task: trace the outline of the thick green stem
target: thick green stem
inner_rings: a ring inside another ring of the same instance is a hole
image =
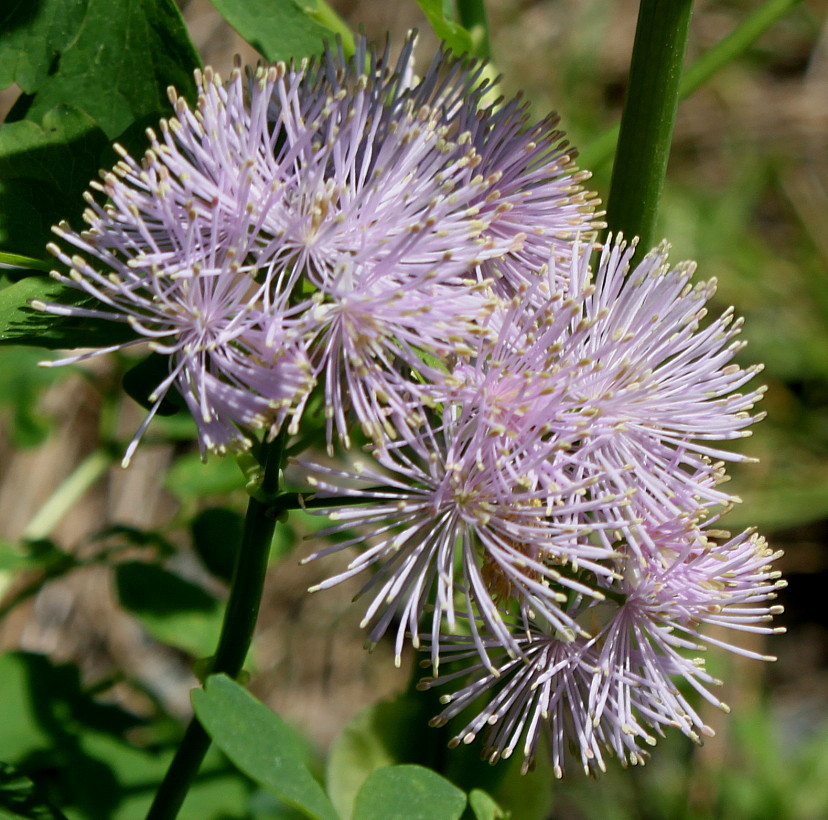
[[[627,237],[640,236],[640,252],[646,252],[653,244],[659,203],[666,172],[679,96],[680,81],[693,0],[641,0],[630,69],[628,89],[621,124],[607,207],[607,224],[613,233],[621,232]]]
[[[679,93],[679,98],[683,100],[691,95],[709,80],[720,70],[743,54],[765,31],[804,0],[770,0],[762,6],[756,9],[725,37],[705,52],[688,67],[681,79]],[[614,125],[591,142],[578,153],[580,166],[593,171],[611,157],[618,140],[619,125]]]
[[[214,673],[223,673],[234,679],[239,675],[250,645],[260,606],[269,554],[279,510],[273,502],[279,490],[281,464],[284,446],[284,435],[280,435],[272,444],[265,446],[262,461],[264,472],[258,498],[251,497],[246,515],[241,547],[239,551],[218,645],[210,671]],[[210,745],[210,738],[194,717],[187,729],[149,811],[146,820],[173,820],[177,815]]]
[[[457,0],[457,9],[459,21],[472,35],[475,56],[488,59],[491,55],[491,49],[488,24],[484,0]]]

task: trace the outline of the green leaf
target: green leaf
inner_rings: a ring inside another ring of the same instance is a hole
[[[51,226],[63,219],[79,222],[84,206],[82,193],[99,169],[101,153],[107,144],[107,138],[96,122],[83,111],[73,105],[63,104],[44,112],[42,124],[26,120],[6,123],[0,129],[0,244],[18,253],[27,253],[36,258],[45,257],[45,246],[51,237]]]
[[[83,746],[87,753],[97,759],[107,761],[117,778],[117,808],[106,814],[71,816],[80,820],[95,817],[105,817],[109,820],[141,820],[147,815],[155,790],[169,766],[172,754],[159,754],[156,748],[147,749],[115,742],[111,738],[95,733],[86,733],[83,738]],[[245,809],[250,789],[249,782],[240,776],[227,762],[218,750],[211,749],[188,793],[179,817],[183,820],[208,818],[212,820],[239,820],[250,817]],[[89,789],[88,784],[79,784],[84,788]]]
[[[244,523],[243,517],[236,511],[220,507],[213,507],[204,510],[196,516],[191,525],[194,548],[207,569],[214,575],[227,582],[231,580],[236,558],[241,542]]]
[[[2,820],[22,818],[22,820],[65,820],[65,816],[47,801],[38,793],[34,782],[9,764],[0,763],[0,816]]]
[[[87,0],[82,22],[60,55],[56,70],[41,83],[26,113],[26,119],[37,120],[56,105],[70,103],[82,109],[99,123],[110,139],[116,137],[136,121],[151,117],[157,118],[170,110],[166,89],[171,84],[186,96],[195,90],[191,71],[200,61],[173,0]]]
[[[206,656],[213,652],[221,628],[222,612],[218,601],[203,589],[157,565],[141,562],[126,562],[117,565],[115,572],[116,587],[120,603],[138,618],[144,628],[160,642],[177,647],[196,657]]]
[[[176,460],[164,478],[164,487],[181,499],[199,498],[210,495],[224,495],[244,486],[244,477],[232,458],[212,457],[205,463],[201,459],[198,453],[191,453]]]
[[[87,113],[70,104],[60,104],[44,113],[42,124],[26,120],[4,124],[0,131],[0,176],[4,179],[29,178],[50,184],[63,196],[87,185],[92,173],[86,173],[86,168],[96,165],[101,152],[108,141],[96,122]]]
[[[412,749],[418,745],[411,736],[412,726],[425,726],[425,719],[418,698],[402,696],[393,700],[373,704],[360,711],[345,727],[332,744],[326,771],[326,784],[335,806],[343,817],[351,817],[356,796],[369,775],[377,769],[410,760]]]
[[[332,33],[340,38],[345,56],[352,56],[355,50],[354,36],[348,25],[337,13],[326,0],[296,0],[298,4],[311,19],[325,27]]]
[[[468,802],[464,793],[442,777],[429,769],[413,765],[399,765],[379,769],[370,774],[356,797],[353,820],[459,820]]]
[[[192,695],[195,712],[199,720],[212,739],[239,769],[261,785],[314,820],[338,820],[338,815],[319,783],[313,778],[304,761],[303,748],[294,731],[274,713],[235,682],[222,675],[209,677],[204,690],[195,690]]]
[[[239,34],[268,60],[272,62],[296,59],[321,53],[325,42],[333,41],[333,32],[339,28],[321,24],[317,20],[327,20],[319,15],[316,3],[310,0],[301,3],[289,0],[211,0],[213,5]]]
[[[26,92],[33,93],[44,82],[60,55],[76,36],[88,4],[88,0],[40,0],[36,3],[29,0],[7,0],[6,11],[0,15],[0,89],[15,83]]]
[[[8,269],[12,272],[7,275],[14,279],[21,278],[29,274],[28,271],[38,271],[44,273],[48,273],[52,270],[53,266],[50,261],[30,257],[5,251],[0,251],[0,269]]]
[[[39,400],[42,391],[68,372],[37,367],[38,361],[44,357],[41,352],[19,347],[0,348],[0,406],[5,405],[10,406],[12,418],[11,434],[15,444],[22,447],[34,446],[41,443],[47,436],[52,425],[52,418],[42,413]]]
[[[511,814],[504,811],[498,805],[485,791],[478,789],[473,789],[469,795],[469,804],[475,816],[476,820],[509,820]]]
[[[451,18],[447,13],[442,0],[417,0],[418,4],[425,15],[429,23],[439,38],[445,41],[450,48],[458,54],[473,52],[473,39],[470,32]]]
[[[32,276],[6,287],[0,291],[0,343],[22,344],[50,349],[60,349],[78,347],[102,347],[127,341],[135,337],[134,332],[125,324],[100,320],[58,317],[35,309],[30,305],[31,301],[52,302],[63,304],[79,304],[88,298],[82,291],[63,285],[48,277]]]
[[[115,818],[114,809],[121,798],[118,780],[107,758],[90,753],[83,741],[92,734],[105,737],[114,745],[126,745],[123,734],[142,725],[142,721],[119,708],[97,702],[81,689],[79,670],[71,665],[53,664],[43,656],[20,652],[0,655],[0,701],[3,705],[3,757],[37,784],[50,783],[49,795],[59,793],[61,809],[74,808],[73,817]]]

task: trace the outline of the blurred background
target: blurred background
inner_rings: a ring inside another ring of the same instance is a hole
[[[828,0],[806,0],[680,107],[659,232],[673,243],[673,259],[697,259],[699,277],[719,279],[718,309],[733,305],[745,319],[743,362],[765,362],[766,418],[741,448],[760,462],[733,468],[735,491],[745,500],[726,520],[734,530],[755,524],[786,555],[779,564],[789,583],[782,597],[787,635],[757,642],[751,647],[779,656],[775,665],[718,655],[710,664],[722,678],[733,715],[704,714],[719,735],[698,749],[679,735],[662,742],[646,768],[627,774],[615,765],[598,787],[576,772],[554,787],[553,817],[559,820],[681,818],[820,820],[828,813],[828,366]],[[83,686],[99,686],[108,699],[140,714],[157,709],[174,719],[188,715],[193,660],[211,653],[227,569],[226,545],[238,530],[245,502],[240,471],[231,460],[200,463],[186,420],[158,419],[127,472],[115,465],[145,412],[121,392],[121,379],[134,361],[110,358],[59,370],[37,369],[41,351],[0,347],[0,537],[35,544],[36,559],[8,557],[0,568],[1,647],[46,654],[53,664],[78,663]],[[302,541],[319,522],[297,514],[277,542],[254,654],[252,690],[324,749],[362,706],[405,688],[410,671],[394,669],[388,646],[364,653],[353,584],[310,597],[303,591],[348,557],[299,568],[296,557],[310,550]],[[630,0],[489,0],[493,55],[506,94],[524,93],[537,119],[556,109],[573,144],[585,148],[620,116],[638,3]],[[425,63],[438,45],[413,0],[337,0],[332,4],[356,31],[361,26],[372,41],[400,43],[406,29],[420,28],[419,54]],[[252,63],[257,54],[226,25],[206,0],[183,1],[181,7],[204,62],[227,73],[235,53]],[[755,0],[698,0],[691,29],[690,62],[722,38],[756,6]],[[169,613],[146,590],[181,580],[181,595],[195,595],[190,609]],[[592,185],[605,199],[611,164],[595,162]],[[149,554],[164,556],[165,575],[146,575],[141,562]],[[0,101],[7,109],[16,95],[10,89]],[[12,697],[7,679],[1,679],[0,695]]]

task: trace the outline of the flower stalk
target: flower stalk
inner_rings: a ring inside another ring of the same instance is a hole
[[[631,238],[638,235],[642,253],[654,245],[659,204],[666,172],[679,97],[680,83],[693,0],[641,0],[631,62],[628,85],[607,205],[607,221],[609,230]]]
[[[722,69],[744,54],[762,34],[804,0],[769,0],[746,17],[728,34],[694,61],[683,73],[680,84],[679,97],[682,101],[689,97],[705,84]],[[618,140],[619,123],[608,129],[579,151],[579,161],[582,167],[594,170],[610,159]]]
[[[279,490],[281,465],[286,434],[285,430],[272,443],[263,445],[262,459],[263,475],[260,492],[249,500],[241,545],[237,558],[220,636],[210,672],[236,678],[240,673],[253,636],[261,601],[271,544],[281,508],[272,502]],[[192,783],[210,746],[210,739],[197,719],[193,717],[178,748],[147,816],[147,820],[172,820],[177,816]]]

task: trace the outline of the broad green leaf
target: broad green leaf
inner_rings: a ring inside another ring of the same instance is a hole
[[[12,417],[11,434],[15,444],[22,447],[34,446],[42,442],[48,435],[53,419],[41,412],[39,399],[41,392],[69,371],[43,368],[36,366],[43,357],[42,352],[20,347],[0,348],[0,405],[9,407]]]
[[[9,764],[0,763],[0,819],[7,820],[65,820],[65,816],[39,794],[33,781]]]
[[[45,656],[14,651],[0,656],[0,701],[3,705],[2,749],[5,761],[17,767],[37,784],[48,779],[53,791],[61,795],[60,806],[65,813],[72,807],[71,817],[113,817],[115,808],[121,798],[118,780],[108,760],[89,752],[83,741],[91,734],[106,736],[113,745],[127,745],[122,736],[125,731],[138,728],[143,722],[119,708],[99,703],[81,689],[79,670],[70,664],[52,664]]]
[[[157,787],[169,766],[172,752],[160,754],[154,749],[145,749],[115,742],[111,738],[92,732],[83,738],[84,748],[90,756],[107,761],[117,778],[119,804],[106,816],[107,820],[144,820]],[[213,748],[208,754],[188,792],[178,820],[246,820],[249,816],[246,810],[250,788],[247,780],[243,778],[228,764],[219,751]],[[87,820],[86,816],[73,815],[73,819]]]
[[[338,815],[321,786],[313,777],[305,764],[303,748],[294,731],[274,713],[235,682],[222,675],[208,677],[205,689],[192,692],[193,704],[198,719],[216,744],[240,770],[284,801],[314,820],[338,820]]]
[[[474,814],[476,820],[509,820],[511,814],[504,811],[498,805],[486,792],[479,789],[473,789],[469,795],[469,804]]]
[[[3,758],[12,764],[51,743],[54,726],[52,720],[54,696],[48,689],[55,678],[53,674],[47,679],[40,679],[40,683],[46,686],[46,691],[30,690],[30,685],[38,680],[37,673],[53,672],[48,661],[37,656],[14,652],[0,655],[0,701],[3,705]],[[65,697],[67,693],[59,693]]]
[[[346,23],[337,13],[326,0],[296,0],[297,3],[310,18],[324,27],[341,39],[343,50],[348,57],[355,52],[355,46],[353,33]]]
[[[346,726],[333,742],[329,755],[326,773],[326,784],[331,798],[340,814],[347,819],[351,817],[356,796],[369,775],[375,770],[395,764],[412,761],[417,745],[416,738],[412,737],[412,728],[426,727],[423,731],[429,730],[418,698],[401,696],[395,700],[373,704],[360,711]]]
[[[87,0],[6,0],[6,10],[0,14],[0,89],[15,83],[27,93],[33,93],[45,80],[62,53],[76,36],[88,4]]]
[[[466,795],[444,778],[429,769],[412,765],[399,765],[378,769],[369,776],[357,795],[354,807],[353,820],[459,820],[466,806]]]
[[[201,511],[191,523],[194,548],[205,566],[212,574],[227,582],[231,580],[236,558],[241,541],[244,524],[243,516],[234,510],[221,507],[212,507]]]
[[[196,498],[211,495],[224,495],[244,486],[244,477],[232,458],[210,457],[205,464],[197,453],[191,453],[176,460],[164,478],[164,487],[181,499]]]
[[[333,42],[334,36],[332,28],[320,23],[317,5],[313,0],[296,1],[289,0],[210,0],[214,6],[237,32],[269,61],[287,61],[321,53],[325,42]]]
[[[301,820],[306,820],[306,816],[301,812],[286,804],[274,795],[269,792],[260,789],[251,796],[247,809],[255,820]]]
[[[200,63],[173,0],[87,0],[82,21],[56,63],[57,70],[41,83],[26,113],[26,119],[37,121],[56,105],[70,103],[82,109],[99,123],[111,140],[137,121],[161,116],[170,110],[166,89],[171,84],[186,96],[193,91],[192,69]]]
[[[136,617],[147,631],[162,643],[177,647],[198,658],[211,654],[214,650],[221,626],[222,612],[218,601],[203,589],[156,565],[143,562],[125,562],[117,565],[115,571],[116,586],[120,603]]]
[[[71,104],[60,104],[44,113],[42,124],[26,120],[4,124],[0,130],[0,175],[3,179],[28,178],[52,184],[61,195],[85,185],[93,175],[85,173],[83,159],[87,159],[86,166],[96,163],[107,141],[96,122],[85,112]]]
[[[38,259],[46,256],[45,245],[52,239],[51,226],[63,219],[78,223],[84,207],[82,194],[99,169],[101,153],[107,143],[107,138],[93,119],[74,105],[61,104],[43,114],[42,124],[26,120],[6,123],[0,129],[0,244],[14,252],[28,254]]]
[[[473,53],[473,40],[470,32],[454,20],[447,14],[442,0],[417,0],[418,4],[425,15],[429,23],[439,38],[445,41],[448,46],[457,54],[468,53]]]
[[[51,349],[82,347],[99,347],[126,341],[134,337],[134,333],[127,325],[107,321],[58,317],[35,309],[29,304],[33,300],[66,304],[79,304],[86,297],[81,291],[63,285],[48,277],[32,276],[4,288],[0,292],[0,343],[20,344]]]

